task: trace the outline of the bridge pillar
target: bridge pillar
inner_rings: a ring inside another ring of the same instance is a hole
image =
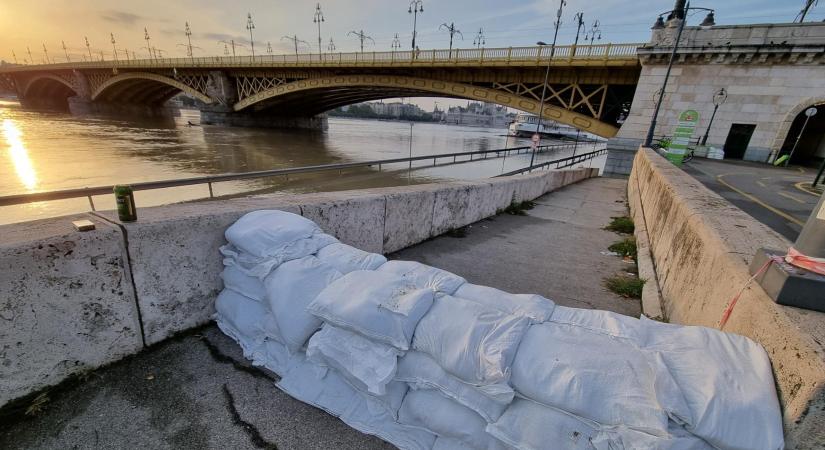
[[[283,128],[323,130],[328,129],[328,119],[325,114],[311,117],[296,117],[291,115],[289,111],[280,112],[268,110],[256,111],[252,110],[239,112],[234,110],[233,106],[238,100],[237,90],[234,80],[222,71],[211,71],[207,85],[207,93],[214,102],[201,108],[201,124],[243,127],[270,128]]]

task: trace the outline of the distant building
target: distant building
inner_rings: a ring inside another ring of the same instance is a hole
[[[513,119],[513,114],[507,112],[507,108],[491,103],[483,103],[473,102],[468,104],[466,108],[460,106],[450,107],[445,116],[444,121],[449,124],[496,128],[502,128],[507,126]]]

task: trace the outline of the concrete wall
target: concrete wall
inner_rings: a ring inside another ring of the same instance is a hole
[[[224,230],[245,213],[260,209],[278,209],[301,214],[315,221],[325,230],[346,243],[373,252],[388,253],[410,246],[453,228],[461,227],[492,215],[515,200],[532,199],[563,186],[599,175],[597,169],[574,169],[487,180],[341,192],[298,195],[274,194],[240,199],[138,208],[139,222],[120,224],[112,212],[62,217],[34,222],[0,226],[0,405],[63,380],[70,375],[107,364],[178,333],[208,322],[214,310],[214,299],[223,286],[219,275],[223,267],[217,248],[225,243]],[[70,221],[88,217],[98,225],[94,232],[74,232]]]
[[[629,203],[634,216],[643,221],[637,229],[645,232],[662,296],[664,315],[673,323],[700,325],[716,328],[728,303],[747,283],[750,277],[748,269],[751,260],[760,247],[779,249],[790,247],[790,243],[713,192],[651,150],[645,149],[637,153],[629,183]],[[724,330],[744,335],[762,344],[771,358],[784,415],[787,449],[820,448],[825,439],[825,314],[776,305],[757,284],[751,284],[742,294]]]

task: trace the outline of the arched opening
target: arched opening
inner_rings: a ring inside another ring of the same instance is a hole
[[[149,73],[125,73],[108,79],[95,90],[92,95],[92,100],[96,102],[107,102],[134,105],[142,105],[154,107],[160,106],[179,93],[183,92],[205,103],[212,101],[207,96],[176,80],[161,75]]]
[[[825,158],[825,102],[817,105],[812,105],[803,109],[793,118],[787,134],[779,152],[779,156],[788,155],[794,151],[789,164],[818,167]],[[817,113],[809,118],[805,112],[813,108]]]
[[[24,106],[32,108],[43,108],[69,111],[68,99],[76,95],[76,93],[66,82],[55,77],[47,76],[31,80],[27,85],[21,102]]]

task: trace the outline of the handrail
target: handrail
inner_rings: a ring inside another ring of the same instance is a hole
[[[382,165],[397,163],[431,160],[435,163],[437,159],[452,158],[454,163],[458,157],[469,156],[471,161],[474,155],[486,155],[492,153],[502,153],[509,154],[515,150],[518,154],[523,150],[529,150],[533,147],[524,146],[510,148],[418,156],[358,162],[330,164],[240,173],[233,173],[167,180],[136,183],[130,185],[133,191],[158,189],[182,186],[205,184],[209,185],[210,198],[212,196],[212,183],[249,179],[264,178],[296,174],[311,173],[376,166],[380,169]],[[94,211],[94,204],[91,197],[98,195],[107,195],[113,192],[114,185],[70,189],[0,196],[0,206],[7,206],[37,202],[87,197]],[[536,147],[541,150],[566,147],[574,144],[556,144]]]
[[[496,176],[496,178],[500,177],[516,175],[526,172],[530,172],[535,169],[548,168],[551,164],[556,164],[556,169],[569,167],[583,161],[591,160],[597,156],[607,153],[607,148],[600,149],[590,152],[550,161],[544,162],[527,167],[519,169]]]
[[[295,67],[318,66],[327,67],[350,66],[424,65],[469,63],[481,65],[494,65],[518,63],[524,65],[543,65],[551,61],[550,53],[542,50],[542,46],[523,47],[467,49],[440,49],[413,51],[396,51],[374,52],[368,57],[364,57],[365,53],[358,52],[344,53],[297,54],[242,56],[217,56],[93,61],[46,64],[17,65],[0,68],[0,73],[25,72],[33,70],[56,69],[88,69],[187,68],[243,67]],[[568,63],[574,61],[599,63],[604,61],[637,59],[637,48],[642,47],[643,43],[575,45],[557,46],[552,59]]]

